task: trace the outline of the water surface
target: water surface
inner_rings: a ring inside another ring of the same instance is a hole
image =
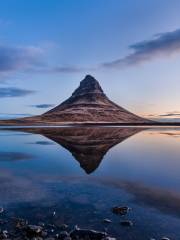
[[[118,239],[142,239],[159,238],[166,236],[172,239],[180,239],[180,128],[155,128],[149,129],[133,127],[82,127],[78,128],[68,127],[64,128],[33,128],[0,130],[0,205],[4,207],[9,217],[15,216],[27,218],[31,222],[35,224],[41,221],[58,224],[65,223],[71,226],[77,225],[83,227],[106,231]],[[132,208],[128,215],[120,217],[113,214],[111,208],[117,205],[128,206]],[[130,220],[135,224],[131,227],[120,226],[120,222],[125,219]],[[104,218],[112,219],[112,224],[107,225],[102,222]],[[55,210],[56,216],[52,215]]]

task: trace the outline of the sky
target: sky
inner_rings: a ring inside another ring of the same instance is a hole
[[[29,1],[23,0],[0,0],[0,6],[0,118],[8,118],[34,115],[43,113],[66,99],[78,86],[80,81],[88,74],[93,75],[100,83],[108,97],[123,107],[139,115],[154,119],[171,120],[180,120],[180,64],[180,0],[75,0],[33,0]]]

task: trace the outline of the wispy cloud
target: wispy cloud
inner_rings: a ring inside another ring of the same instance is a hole
[[[164,114],[161,114],[158,116],[163,117],[180,117],[180,112],[176,111],[178,112],[175,111],[173,112],[168,112]]]
[[[0,117],[1,121],[3,119],[12,119],[22,117],[28,117],[32,116],[32,114],[20,113],[12,114],[14,113],[0,113]]]
[[[129,46],[129,48],[132,52],[127,56],[103,63],[99,66],[91,67],[87,67],[72,65],[59,64],[51,65],[48,60],[47,54],[51,47],[25,46],[26,47],[18,46],[11,47],[9,46],[0,46],[0,75],[16,71],[46,74],[75,73],[83,72],[92,71],[103,68],[118,68],[116,69],[137,65],[158,58],[164,57],[168,57],[176,54],[180,54],[180,29],[170,32],[166,32],[154,35],[152,39],[144,41],[138,42]]]
[[[168,57],[172,55],[179,54],[180,54],[180,29],[171,32],[167,32],[159,34],[157,34],[150,40],[139,42],[129,46],[129,49],[133,51],[132,53],[122,58],[107,62],[102,64],[103,67],[110,68],[121,68],[140,64],[157,58],[164,57]]]
[[[35,69],[43,66],[44,65],[43,56],[44,52],[42,48],[33,46],[21,47],[14,47],[4,46],[0,46],[0,73],[4,73],[9,72],[21,70],[31,70],[32,68]]]
[[[22,97],[35,93],[35,91],[31,90],[24,89],[12,87],[0,87],[0,98],[15,97]]]
[[[29,143],[28,144],[44,145],[44,146],[51,145],[55,145],[55,143],[50,141],[38,141]]]
[[[20,152],[0,152],[0,161],[12,161],[23,160],[27,160],[33,158],[33,156],[29,154]]]
[[[0,45],[0,73],[1,79],[4,79],[4,77],[9,76],[10,73],[19,72],[25,72],[45,74],[71,73],[76,73],[86,71],[89,69],[81,67],[76,66],[61,64],[53,65],[49,64],[48,55],[49,50],[50,51],[51,47],[44,46],[40,47],[32,46],[21,47],[17,46],[4,46]]]
[[[166,122],[180,122],[180,112],[178,111],[170,111],[172,112],[168,112],[160,114],[149,114],[144,117],[149,118],[152,120]]]
[[[76,73],[81,72],[86,70],[85,68],[81,68],[76,66],[58,66],[54,67],[47,69],[49,73]]]
[[[56,106],[53,104],[39,104],[35,105],[30,105],[30,107],[41,108],[43,109],[52,107]]]

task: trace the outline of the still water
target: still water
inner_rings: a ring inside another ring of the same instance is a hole
[[[71,226],[77,225],[82,228],[88,228],[98,230],[106,230],[111,236],[126,240],[135,239],[147,239],[154,238],[159,239],[165,236],[171,239],[180,239],[180,128],[155,128],[150,129],[130,127],[83,127],[77,128],[67,127],[65,128],[33,128],[0,130],[0,205],[5,209],[6,215],[25,218],[34,224],[41,222],[49,222],[57,224],[65,223]],[[127,215],[123,216],[114,215],[111,210],[115,206],[127,206],[132,209]],[[133,222],[133,227],[126,227],[119,224],[123,220],[129,220]],[[112,223],[107,225],[102,221],[106,218],[111,219]],[[52,216],[54,211],[56,215]]]

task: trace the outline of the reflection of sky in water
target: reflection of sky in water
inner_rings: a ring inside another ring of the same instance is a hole
[[[105,157],[103,162],[95,174],[100,175],[107,176],[107,175],[119,178],[125,180],[131,181],[135,181],[146,184],[150,186],[163,187],[171,190],[174,189],[180,192],[180,176],[179,172],[180,168],[180,139],[171,137],[171,136],[160,133],[155,133],[151,134],[151,132],[146,130],[130,138],[116,146],[109,151]]]
[[[115,218],[108,211],[112,206],[120,203],[134,206],[135,215],[131,216],[137,224],[138,229],[132,230],[132,234],[138,234],[142,231],[148,233],[153,230],[157,236],[158,232],[175,236],[172,232],[176,232],[176,238],[179,224],[180,212],[180,176],[179,172],[180,168],[180,137],[180,132],[172,129],[159,129],[157,130],[146,130],[132,136],[109,150],[97,169],[92,174],[87,175],[70,153],[66,149],[41,135],[9,131],[1,131],[0,134],[0,203],[4,205],[36,202],[38,206],[40,204],[51,206],[56,203],[56,207],[69,204],[81,206],[81,211],[87,204],[87,210],[92,211],[99,211],[102,218],[106,217]],[[94,218],[85,214],[82,217],[80,224],[83,224],[83,218]],[[104,216],[101,211],[106,212],[108,216]],[[115,234],[117,229],[112,229]],[[8,162],[5,160],[9,156]],[[14,160],[12,157],[14,152]],[[94,219],[94,224],[97,223]]]

